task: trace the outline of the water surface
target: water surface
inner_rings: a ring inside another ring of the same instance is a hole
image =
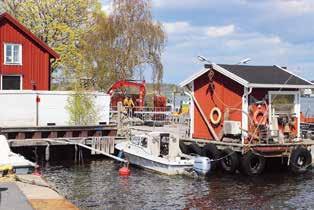
[[[313,170],[306,174],[297,176],[291,174],[286,171],[267,172],[261,176],[252,178],[240,175],[228,175],[218,172],[205,179],[195,179],[179,176],[170,177],[133,167],[131,176],[127,178],[118,176],[118,171],[119,165],[111,160],[94,160],[79,166],[71,163],[65,164],[55,163],[45,167],[43,170],[44,177],[56,186],[60,193],[65,196],[81,209],[86,209],[90,210],[99,209],[182,209],[187,208],[198,209],[206,207],[214,209],[314,209],[314,189]]]

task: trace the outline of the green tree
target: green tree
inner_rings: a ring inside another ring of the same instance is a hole
[[[84,36],[85,41],[82,48],[88,67],[85,75],[92,80],[96,89],[104,90],[108,88],[114,81],[124,79],[129,79],[133,78],[137,70],[142,70],[144,67],[151,66],[152,70],[152,77],[153,81],[156,85],[155,89],[160,90],[159,86],[162,81],[163,73],[163,66],[161,62],[161,55],[166,41],[166,37],[162,25],[158,22],[154,21],[151,14],[151,0],[113,0],[113,10],[112,14],[106,15],[100,12],[94,13],[93,26]]]
[[[94,124],[96,123],[98,119],[97,115],[97,111],[95,107],[95,102],[92,95],[85,92],[79,87],[77,87],[75,91],[68,99],[68,103],[66,108],[70,116],[70,122],[68,122],[72,125],[87,125]]]
[[[2,1],[0,1],[0,14],[4,12],[5,12],[4,6]]]
[[[88,86],[98,90],[105,90],[115,81],[121,79],[132,79],[137,71],[141,71],[149,65],[152,69],[152,80],[156,84],[155,89],[159,90],[163,75],[163,67],[161,61],[161,54],[164,48],[166,37],[161,24],[153,20],[151,13],[151,0],[112,0],[113,10],[112,14],[106,15],[101,9],[101,5],[99,0],[0,0],[3,4],[6,10],[18,19],[35,34],[61,55],[61,60],[54,64],[53,69],[54,75],[63,78],[63,84],[72,84],[71,88],[73,88],[85,78],[90,81]],[[62,73],[55,70],[63,70]]]
[[[81,72],[83,67],[84,58],[81,52],[80,46],[83,45],[82,35],[91,27],[90,15],[97,10],[100,10],[100,3],[96,0],[0,0],[6,11],[13,15],[36,35],[61,55],[61,59],[53,65],[53,71],[57,69],[62,69],[66,76],[71,77],[78,75],[77,72]]]

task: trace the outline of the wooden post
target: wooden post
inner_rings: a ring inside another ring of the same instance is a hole
[[[117,124],[118,134],[119,134],[121,133],[122,125],[123,107],[122,102],[118,102],[117,105],[118,116],[118,120]]]
[[[75,145],[75,151],[74,158],[74,162],[77,163],[77,157],[78,147],[76,143]]]
[[[45,149],[45,160],[48,161],[49,161],[50,157],[50,144],[48,143]]]

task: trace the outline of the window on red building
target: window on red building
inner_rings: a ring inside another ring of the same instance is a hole
[[[21,65],[22,63],[22,45],[20,44],[12,44],[6,43],[4,49],[5,50],[4,55],[4,63],[8,65]]]
[[[1,89],[4,90],[21,90],[22,88],[22,80],[20,75],[2,75],[1,78]]]

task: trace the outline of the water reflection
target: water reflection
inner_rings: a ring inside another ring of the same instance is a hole
[[[295,176],[286,172],[267,172],[263,176],[255,177],[247,177],[240,175],[228,175],[221,173],[217,173],[205,179],[195,179],[177,176],[171,177],[158,174],[136,168],[132,168],[131,176],[127,178],[118,176],[118,169],[119,165],[109,160],[98,160],[87,163],[83,166],[74,166],[71,164],[52,164],[43,169],[44,176],[51,182],[55,184],[58,189],[64,195],[82,209],[198,209],[202,208],[219,209],[258,209],[299,208],[314,209],[313,171],[301,176]]]

